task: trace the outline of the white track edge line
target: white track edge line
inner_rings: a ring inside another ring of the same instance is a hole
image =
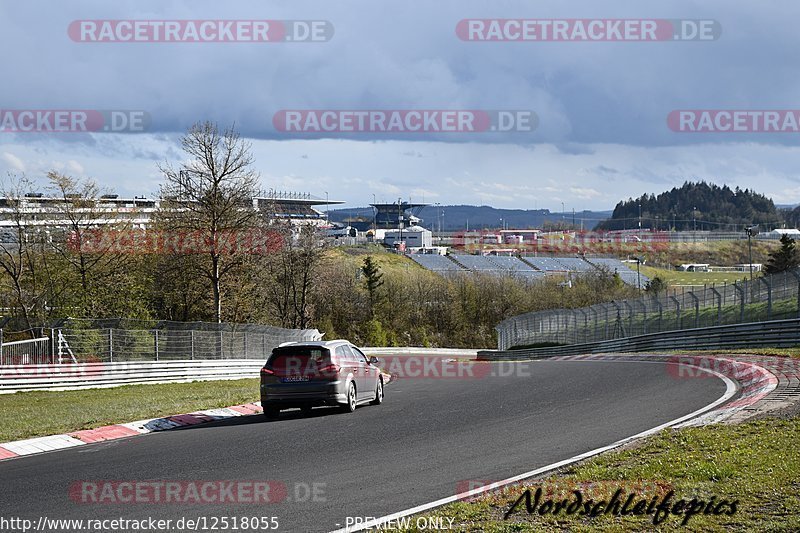
[[[645,437],[700,415],[727,401],[736,394],[738,388],[735,382],[722,374],[712,370],[693,365],[684,365],[693,367],[710,373],[722,379],[726,386],[726,391],[721,397],[712,403],[691,413],[629,437],[624,438],[616,442],[540,468],[478,488],[421,505],[378,518],[350,527],[340,528],[330,533],[349,533],[366,530],[406,516],[417,514],[424,511],[484,493],[538,475],[542,474],[602,453],[621,446],[633,440]]]

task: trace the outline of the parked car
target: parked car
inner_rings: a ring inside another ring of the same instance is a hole
[[[356,346],[345,340],[285,343],[274,349],[261,372],[261,401],[265,417],[272,419],[277,418],[281,409],[297,407],[308,413],[314,406],[332,405],[339,406],[343,412],[353,412],[358,405],[369,403],[375,405],[381,404],[384,397],[384,387],[386,375],[382,373],[376,357],[367,358]]]

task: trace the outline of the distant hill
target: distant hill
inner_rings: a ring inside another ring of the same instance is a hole
[[[422,225],[430,229],[438,229],[440,221],[442,231],[455,231],[467,229],[497,229],[504,225],[509,228],[522,229],[573,226],[573,213],[553,213],[546,209],[533,210],[511,209],[500,209],[488,206],[454,205],[445,206],[428,206],[412,213],[423,220]],[[372,221],[373,211],[372,207],[359,207],[330,210],[329,217],[330,221],[343,223],[355,220],[365,222]],[[584,229],[593,229],[598,222],[606,219],[611,215],[611,211],[576,211],[574,217],[575,226],[580,229],[582,221]]]
[[[684,230],[724,230],[732,231],[740,230],[746,225],[759,224],[762,231],[778,227],[784,220],[784,212],[779,212],[772,200],[763,195],[751,190],[731,189],[727,185],[719,186],[702,181],[697,183],[689,182],[657,195],[647,194],[635,199],[630,198],[617,204],[610,219],[598,225],[598,229],[612,230],[637,228],[641,217],[642,228],[654,228]]]

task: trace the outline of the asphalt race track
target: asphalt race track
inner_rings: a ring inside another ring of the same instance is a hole
[[[279,421],[269,422],[259,415],[114,441],[0,462],[0,513],[1,517],[50,518],[142,518],[169,519],[208,517],[278,517],[278,531],[328,531],[345,526],[346,516],[380,517],[457,493],[460,481],[504,479],[612,443],[697,410],[723,396],[725,385],[720,379],[677,379],[660,363],[596,361],[541,361],[493,366],[509,376],[433,379],[404,378],[387,386],[384,405],[359,407],[354,414],[341,414],[329,408],[316,408],[308,418],[295,411],[283,412]],[[287,488],[287,499],[268,504],[225,504],[77,503],[69,498],[70,485],[81,481],[274,480]]]

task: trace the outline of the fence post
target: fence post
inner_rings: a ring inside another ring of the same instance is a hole
[[[771,320],[772,310],[772,289],[771,284],[766,277],[759,277],[758,279],[766,285],[767,289],[767,320]]]
[[[800,317],[800,271],[797,269],[795,269],[791,271],[792,275],[796,278],[798,282],[797,305],[797,315],[799,319]]]
[[[634,335],[633,324],[633,317],[634,311],[633,307],[627,299],[623,301],[628,312],[628,319],[629,324],[628,331],[628,335]]]
[[[247,331],[243,332],[243,350],[244,354],[243,357],[248,360],[248,352],[247,335]]]
[[[744,323],[745,305],[745,292],[738,282],[734,282],[734,286],[735,290],[739,293],[740,299],[740,323]]]
[[[113,362],[113,328],[109,328],[109,362]]]
[[[694,326],[695,328],[699,328],[699,299],[696,294],[692,291],[689,291],[688,293],[692,299],[694,303],[695,311],[695,322]]]
[[[190,330],[190,360],[194,360],[195,350],[195,345],[194,330]]]
[[[663,329],[663,306],[661,302],[656,298],[654,301],[658,307],[659,318],[658,319],[658,330],[660,333]]]
[[[155,361],[159,361],[159,334],[158,329],[155,329],[154,332],[155,334],[154,339],[155,357]]]
[[[682,329],[681,312],[681,306],[679,301],[676,296],[671,296],[670,298],[672,299],[676,306],[676,325],[678,330]]]
[[[722,296],[712,285],[711,290],[716,296],[717,298],[717,325],[722,325]]]
[[[0,365],[4,364],[3,344],[4,344],[3,334],[3,330],[4,329],[0,328]]]
[[[648,330],[648,323],[647,304],[644,300],[644,298],[640,298],[638,301],[642,306],[643,310],[642,327],[642,334],[647,334]]]

